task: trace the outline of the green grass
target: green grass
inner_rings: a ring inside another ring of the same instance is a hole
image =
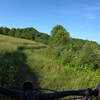
[[[73,68],[68,65],[63,65],[59,64],[58,65],[56,61],[48,57],[47,48],[47,46],[43,44],[28,40],[15,38],[10,37],[6,36],[0,35],[0,54],[1,58],[0,60],[5,63],[7,62],[8,65],[6,66],[15,66],[13,67],[17,69],[17,71],[15,74],[15,78],[14,76],[16,82],[15,85],[16,90],[17,88],[21,88],[22,84],[25,80],[32,80],[34,85],[34,87],[38,87],[54,89],[59,90],[70,90],[79,89],[92,88],[96,88],[97,85],[100,81],[100,70],[95,71],[78,68]],[[9,81],[12,82],[12,80]],[[6,86],[5,84],[6,88],[8,85]]]

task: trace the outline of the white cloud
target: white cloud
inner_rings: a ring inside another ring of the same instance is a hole
[[[94,14],[88,14],[85,16],[89,19],[94,19],[98,18],[98,15]]]
[[[85,9],[85,17],[89,19],[96,19],[100,16],[99,12],[100,14],[100,6],[99,5],[95,6],[97,5],[93,6],[87,6]]]
[[[100,11],[100,6],[96,6],[98,7],[88,7],[87,10],[98,11]]]

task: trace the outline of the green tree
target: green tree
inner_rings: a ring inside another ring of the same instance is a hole
[[[0,27],[0,34],[2,34],[2,29]]]
[[[13,28],[9,31],[8,35],[11,36],[15,36],[16,32],[16,30],[17,29]]]
[[[80,49],[79,56],[77,56],[77,65],[87,67],[91,67],[89,68],[95,69],[95,64],[97,68],[97,65],[99,68],[100,65],[100,61],[99,63],[100,59],[100,46],[96,43],[91,42],[87,41],[81,50]]]
[[[39,32],[35,37],[35,41],[45,43],[43,44],[48,44],[49,38],[50,36],[48,34]]]
[[[49,42],[50,46],[54,46],[52,47],[59,46],[64,46],[68,43],[69,39],[69,32],[61,25],[57,25],[52,29],[51,34],[50,41]]]
[[[8,35],[8,32],[11,30],[9,28],[5,27],[0,27],[1,34]]]
[[[21,37],[21,32],[19,28],[15,30],[17,31],[16,32],[15,37]]]

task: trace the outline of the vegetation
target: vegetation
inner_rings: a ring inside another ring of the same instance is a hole
[[[38,42],[42,42],[43,43],[48,44],[49,35],[48,35],[44,33],[39,32],[35,29],[31,27],[21,29],[17,28],[19,29],[14,28],[10,29],[6,27],[0,27],[0,34],[7,35],[15,37],[27,39],[32,40],[34,40]]]
[[[51,43],[49,45],[53,47],[60,46],[65,46],[69,40],[69,33],[65,30],[63,26],[59,25],[58,25],[54,27],[51,32],[51,35],[49,43]]]
[[[5,35],[0,35],[0,86],[3,87],[8,87],[14,89],[22,89],[22,85],[24,81],[28,79],[33,81],[34,88],[38,88],[38,87],[54,89],[59,90],[63,90],[82,89],[91,87],[92,88],[96,88],[97,85],[100,81],[100,77],[99,79],[100,73],[100,45],[95,42],[84,40],[71,38],[67,30],[64,29],[62,25],[58,25],[53,28],[53,29],[49,38],[49,43],[48,45],[40,43],[45,37],[41,35],[40,38],[37,36],[38,39],[34,39],[40,42],[38,42],[30,40],[23,39],[12,37]],[[12,36],[11,34],[16,30],[17,31],[16,29],[10,29],[8,33]],[[25,30],[26,34],[28,31],[26,32]],[[28,33],[31,34],[31,32]]]
[[[50,50],[49,50],[52,57],[56,59],[59,63],[60,64],[66,65],[67,63],[71,68],[71,66],[75,67],[77,67],[75,66],[80,67],[92,70],[97,70],[99,68],[100,64],[100,53],[99,55],[100,51],[100,45],[95,42],[87,41],[89,40],[74,39],[70,37],[69,38],[69,33],[65,30],[63,26],[59,25],[56,26],[55,26],[51,32],[51,34],[49,44]]]

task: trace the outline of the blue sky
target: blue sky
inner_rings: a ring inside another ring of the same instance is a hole
[[[63,25],[69,32],[71,37],[79,38],[84,39],[92,40],[93,41],[98,41],[96,42],[100,43],[100,32],[99,34],[100,26],[100,0],[0,0],[0,26],[6,26],[11,28],[13,27],[20,28],[29,27],[33,27],[40,31],[40,32],[44,32],[50,34],[51,29],[56,25],[59,24]]]

